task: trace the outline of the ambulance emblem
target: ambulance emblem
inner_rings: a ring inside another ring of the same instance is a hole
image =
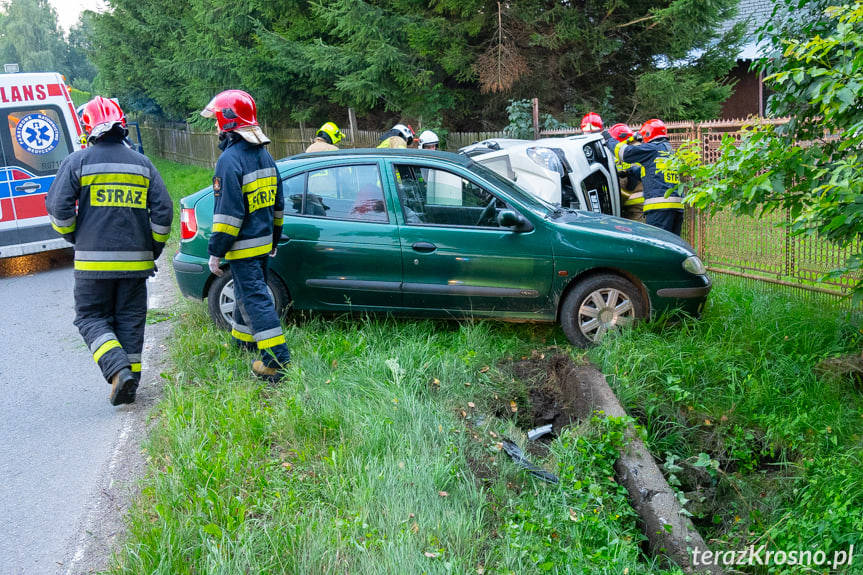
[[[60,131],[56,123],[49,117],[40,113],[34,113],[23,117],[19,121],[15,131],[16,138],[19,145],[28,152],[35,155],[47,154],[56,148],[60,140]]]

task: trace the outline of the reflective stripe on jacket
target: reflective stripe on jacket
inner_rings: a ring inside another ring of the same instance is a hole
[[[275,162],[267,150],[261,145],[251,144],[240,138],[229,137],[222,142],[223,153],[217,162],[213,182],[215,203],[214,207],[213,228],[208,247],[209,254],[231,260],[256,257],[270,253],[281,236],[283,219],[284,201],[282,185]]]
[[[634,145],[623,143],[609,138],[608,145],[613,149],[616,159],[621,162],[641,165],[641,171],[644,199],[644,212],[659,209],[683,209],[682,197],[677,194],[675,190],[679,181],[679,177],[677,173],[665,169],[667,158],[673,150],[667,138],[659,138],[651,142]]]
[[[159,173],[148,158],[124,145],[121,138],[108,134],[86,149],[74,152],[63,160],[46,198],[46,206],[53,228],[75,246],[75,277],[94,278],[147,277],[155,271],[154,259],[162,250],[169,235],[173,218],[173,203]]]

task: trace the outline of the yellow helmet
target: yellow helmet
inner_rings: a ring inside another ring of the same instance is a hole
[[[328,137],[330,141],[333,145],[338,144],[343,137],[343,135],[337,126],[337,125],[332,122],[327,122],[319,129],[316,135],[320,137],[324,135]]]

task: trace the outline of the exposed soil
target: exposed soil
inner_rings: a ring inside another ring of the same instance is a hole
[[[528,426],[525,431],[551,423],[553,435],[559,435],[562,429],[574,422],[589,418],[592,412],[592,400],[589,387],[583,384],[580,375],[580,367],[572,362],[568,356],[558,354],[547,357],[542,354],[537,356],[516,362],[511,367],[513,374],[530,386],[528,395],[530,406]]]

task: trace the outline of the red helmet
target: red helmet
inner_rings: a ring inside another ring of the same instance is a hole
[[[598,132],[603,130],[604,126],[602,119],[596,112],[590,112],[582,118],[581,125],[582,131],[587,133],[592,132]]]
[[[113,100],[99,96],[97,96],[82,107],[81,118],[85,129],[91,141],[99,138],[109,132],[114,126],[119,125],[125,129],[126,123],[124,113],[118,104]]]
[[[201,116],[208,118],[215,117],[219,131],[224,132],[232,131],[243,127],[258,126],[255,101],[249,94],[241,90],[229,90],[218,93],[201,112]]]
[[[663,121],[656,119],[651,119],[643,124],[639,132],[643,137],[644,142],[649,142],[654,139],[661,137],[667,137],[667,128]]]
[[[609,130],[609,132],[613,138],[620,142],[625,142],[632,138],[634,138],[635,134],[627,125],[622,123],[619,123],[612,126]]]

